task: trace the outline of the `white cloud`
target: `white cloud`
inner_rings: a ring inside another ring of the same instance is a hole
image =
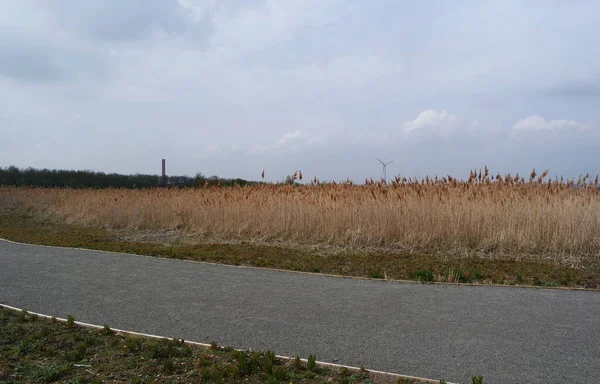
[[[455,130],[458,124],[458,118],[454,115],[449,113],[445,110],[438,112],[432,109],[430,109],[420,113],[415,119],[404,123],[403,127],[403,131],[408,134],[427,131],[425,132],[437,133],[443,136],[447,136],[451,131]]]
[[[569,131],[582,131],[587,129],[587,125],[571,120],[562,119],[558,120],[546,120],[542,117],[537,115],[532,115],[524,119],[517,121],[512,128],[511,137],[515,137],[522,133],[531,132],[546,132]]]
[[[251,149],[251,153],[266,153],[274,151],[297,149],[299,149],[317,146],[324,143],[325,140],[321,137],[313,135],[305,131],[298,129],[287,133],[286,133],[272,145],[254,145]]]
[[[319,142],[320,140],[318,137],[310,135],[309,133],[297,129],[293,131],[285,134],[277,141],[276,146],[285,146],[291,144],[294,142],[304,142],[308,144],[313,144]]]

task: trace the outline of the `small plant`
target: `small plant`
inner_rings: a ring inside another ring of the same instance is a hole
[[[208,382],[211,378],[211,372],[209,367],[202,367],[200,371],[200,377],[202,382]]]
[[[521,272],[517,272],[516,275],[516,283],[519,284],[523,283],[523,276]]]
[[[34,372],[33,373],[32,378],[36,380],[39,383],[48,383],[59,380],[63,376],[68,372],[69,366],[65,364],[60,366],[54,365],[43,366]]]
[[[262,360],[262,358],[261,354],[255,351],[250,355],[250,364],[252,367],[252,369],[253,371],[258,370],[261,364],[260,363]]]
[[[53,323],[57,323],[57,320],[56,316],[52,316],[52,318],[51,319]]]
[[[351,375],[350,371],[345,367],[341,367],[339,371],[339,374],[341,378],[347,377]]]
[[[133,353],[140,350],[142,346],[142,342],[141,339],[135,338],[127,338],[125,341],[125,347],[128,353]]]
[[[23,322],[27,322],[28,318],[28,311],[26,309],[22,309],[19,314],[19,321]]]
[[[297,357],[294,360],[294,366],[295,370],[300,371],[302,368],[302,364],[301,360],[299,356],[295,356]]]
[[[376,279],[380,279],[384,278],[384,275],[378,271],[371,271],[369,272],[368,273],[368,277],[371,278]]]
[[[273,374],[273,369],[275,357],[273,352],[268,351],[264,354],[263,361],[263,370],[269,375]]]
[[[312,372],[314,372],[316,369],[316,356],[312,354],[310,354],[308,358],[307,365],[307,369]]]
[[[472,384],[483,384],[483,376],[475,376],[473,377],[472,378]]]
[[[446,384],[448,383],[444,380],[440,380],[439,383],[440,384]]]
[[[286,381],[287,377],[288,379],[288,374],[284,368],[274,367],[273,366],[272,374],[274,379],[276,379],[278,383],[279,382]]]
[[[216,382],[224,382],[224,378],[226,375],[226,367],[223,365],[216,365],[215,367],[214,365],[210,373],[210,379],[211,379]]]
[[[210,349],[213,351],[217,351],[219,347],[218,348],[218,344],[214,341],[210,343]]]
[[[470,282],[471,279],[466,275],[461,271],[463,270],[451,268],[448,272],[448,282],[459,283],[466,283]]]
[[[66,352],[65,355],[65,359],[69,361],[73,361],[74,362],[82,360],[85,356],[86,351],[87,347],[85,343],[81,342],[82,343],[77,344],[75,350]]]
[[[175,370],[175,366],[172,358],[168,358],[164,361],[163,368],[163,372],[167,374],[172,374]]]
[[[246,352],[244,351],[240,351],[235,354],[236,356],[237,362],[238,374],[245,375],[243,374],[251,373],[250,365],[248,361],[248,356]]]
[[[102,334],[107,335],[113,334],[112,333],[112,331],[109,325],[108,324],[104,324],[102,331]]]
[[[67,324],[69,327],[73,327],[75,323],[75,319],[73,315],[69,314],[67,317]]]
[[[148,349],[146,355],[151,358],[168,358],[176,356],[180,354],[177,348],[178,342],[176,341],[171,341],[165,338],[159,341],[148,344]]]
[[[433,272],[428,270],[421,269],[416,272],[416,279],[422,282],[434,282],[434,274]]]

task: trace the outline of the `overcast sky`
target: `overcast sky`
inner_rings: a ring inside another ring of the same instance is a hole
[[[389,162],[388,176],[467,175],[469,170],[487,165],[495,172],[527,172],[534,168],[568,176],[600,172],[600,43],[600,2],[593,0],[468,1],[256,0],[3,0],[0,6],[0,166],[39,167],[131,173],[159,173],[161,158],[166,158],[168,174],[202,174],[259,179],[264,168],[268,180],[280,180],[299,168],[307,178],[361,180],[382,175],[376,157]]]

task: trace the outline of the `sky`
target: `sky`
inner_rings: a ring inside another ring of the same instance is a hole
[[[438,175],[468,176],[469,170],[488,166],[493,173],[529,173],[533,167],[567,177],[600,173],[600,44],[599,1],[589,0],[496,0],[414,1],[388,0],[3,0],[0,15],[0,165],[129,173],[161,173],[161,159],[166,157],[168,175],[213,175],[259,180],[264,169],[266,180],[281,180],[299,169],[307,179],[360,181],[381,177],[382,167],[377,158],[388,161],[387,176],[420,177]]]

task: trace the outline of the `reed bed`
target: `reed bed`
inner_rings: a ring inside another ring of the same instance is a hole
[[[132,231],[151,231],[174,230],[214,241],[289,242],[299,244],[343,246],[353,248],[373,247],[459,255],[490,255],[500,257],[542,257],[560,261],[589,259],[598,260],[600,253],[600,193],[597,176],[593,182],[587,175],[576,180],[547,179],[547,171],[538,176],[534,170],[526,179],[518,175],[489,175],[487,168],[482,171],[472,171],[468,180],[459,180],[450,176],[416,180],[398,177],[390,182],[366,180],[364,184],[356,185],[349,181],[322,183],[315,179],[310,184],[265,184],[232,188],[210,187],[191,189],[147,189],[135,190],[113,189],[95,190],[20,188],[0,188],[0,209],[15,207],[58,217],[76,225]]]

